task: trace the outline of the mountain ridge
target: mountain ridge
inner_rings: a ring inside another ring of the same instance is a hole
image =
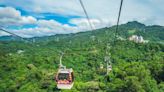
[[[161,35],[164,35],[164,27],[159,25],[155,25],[147,26],[146,25],[141,23],[137,21],[132,21],[128,22],[124,24],[119,25],[118,35],[124,38],[127,38],[131,36],[132,35],[140,35],[147,39],[151,41],[163,41],[164,39],[164,37]],[[35,39],[33,40],[39,41],[44,40],[42,41],[49,40],[50,40],[58,38],[63,39],[65,38],[75,36],[73,37],[80,36],[88,36],[95,35],[96,37],[100,35],[100,34],[103,34],[105,35],[106,33],[114,35],[115,31],[116,25],[112,26],[108,28],[106,27],[104,28],[98,29],[91,31],[80,32],[76,33],[64,34],[59,34],[48,36],[39,37],[27,38],[24,39],[32,40]],[[21,39],[17,38],[15,40],[13,36],[12,36],[1,36],[0,39],[0,41],[13,41],[11,40],[17,41]],[[111,31],[112,32],[107,32],[107,31]],[[104,35],[101,35],[102,36]]]

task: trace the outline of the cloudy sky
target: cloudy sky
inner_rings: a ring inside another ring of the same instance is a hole
[[[79,0],[0,0],[0,27],[2,27],[9,31],[14,33],[23,37],[45,36],[46,36],[58,34],[75,33],[83,31],[87,31],[91,29],[90,28],[86,19],[86,17],[80,5]],[[129,21],[133,21],[135,20],[146,24],[147,25],[154,25],[152,24],[160,25],[164,26],[164,10],[163,3],[164,5],[164,0],[124,0],[123,8],[120,23],[125,23]],[[92,23],[95,29],[106,27],[108,27],[116,24],[118,11],[120,2],[122,0],[83,0],[83,2],[85,6]],[[8,35],[8,34],[0,31],[0,36],[4,35]]]

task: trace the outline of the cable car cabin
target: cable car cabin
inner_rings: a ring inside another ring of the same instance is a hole
[[[108,67],[108,71],[112,71],[112,66],[110,64]]]
[[[70,89],[73,87],[74,81],[73,83],[74,79],[73,70],[71,69],[59,69],[56,77],[57,87],[59,89]]]

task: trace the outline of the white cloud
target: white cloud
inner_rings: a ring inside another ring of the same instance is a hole
[[[0,7],[0,25],[3,26],[1,25],[5,26],[8,25],[6,26],[15,25],[30,24],[37,22],[36,21],[36,19],[34,17],[30,16],[21,16],[21,12],[15,9],[16,8],[8,7]]]
[[[81,31],[92,30],[87,19],[85,18],[73,18],[75,19],[71,19],[70,22],[71,24],[75,24]],[[104,19],[105,20],[101,19],[90,19],[91,24],[93,28],[93,29],[97,29],[105,27],[110,25],[109,22]]]
[[[54,20],[38,20],[37,24],[41,27],[47,27],[52,29],[58,27],[58,26],[62,26],[62,24]]]
[[[36,22],[37,21],[34,17],[30,16],[24,17],[25,16],[21,17],[21,19],[20,23],[27,24],[32,24]]]
[[[79,28],[75,26],[76,27],[71,26],[67,24],[62,24],[54,20],[38,20],[33,23],[37,25],[37,27],[31,28],[15,29],[8,29],[8,31],[16,34],[20,36],[30,38],[28,37],[33,37],[38,36],[36,37],[44,36],[48,36],[58,34],[63,34],[72,33],[76,33],[80,31],[78,30]],[[2,32],[0,31],[1,32],[0,35],[0,36],[4,36],[9,34],[8,33]],[[28,21],[24,20],[23,23],[24,21],[24,23]]]
[[[1,31],[0,31],[0,36],[8,36],[11,35],[5,32]]]
[[[19,11],[15,10],[15,8],[9,7],[0,7],[0,18],[18,18],[18,20],[20,16],[21,18],[21,15]]]
[[[19,30],[11,30],[9,31],[13,32],[18,35],[24,37],[28,38],[33,37],[34,37],[49,36],[57,34],[65,34],[70,33],[74,33],[78,32],[74,29],[76,29],[76,26],[75,28],[73,27],[67,26],[69,27],[65,27],[66,29],[63,28],[63,26],[58,26],[58,27],[54,29],[45,27],[40,27],[30,28],[26,28]]]
[[[44,36],[49,36],[53,34],[53,31],[47,28],[41,28],[35,27],[37,28],[26,28],[19,30],[13,30],[11,31],[18,35],[24,37],[28,37],[26,38],[37,36],[37,37]]]

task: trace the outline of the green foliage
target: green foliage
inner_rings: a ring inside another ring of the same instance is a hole
[[[151,43],[139,44],[125,40],[126,41],[117,41],[115,45],[111,47],[110,54],[111,52],[112,71],[106,76],[106,62],[104,62],[105,50],[107,42],[112,44],[112,40],[115,26],[113,27],[96,30],[92,33],[90,32],[86,32],[74,34],[64,35],[58,35],[50,37],[40,38],[36,38],[37,41],[33,44],[16,41],[6,41],[0,42],[0,92],[60,92],[58,91],[67,92],[164,92],[164,45],[157,43]],[[160,41],[164,38],[158,34],[163,35],[163,27],[146,27],[145,25],[134,22],[126,24],[120,26],[120,35],[125,38],[133,34],[142,34],[147,38],[153,41]],[[71,90],[60,90],[56,88],[56,84],[54,78],[58,68],[59,60],[59,55],[60,51],[64,51],[63,64],[69,68],[73,68],[75,77],[75,81],[74,86]],[[23,50],[24,52],[18,54],[18,50]],[[146,34],[143,30],[147,30],[150,34]],[[104,66],[100,69],[100,64]],[[126,31],[129,30],[130,34]],[[93,35],[96,37],[93,39]],[[157,34],[155,32],[156,30]]]

